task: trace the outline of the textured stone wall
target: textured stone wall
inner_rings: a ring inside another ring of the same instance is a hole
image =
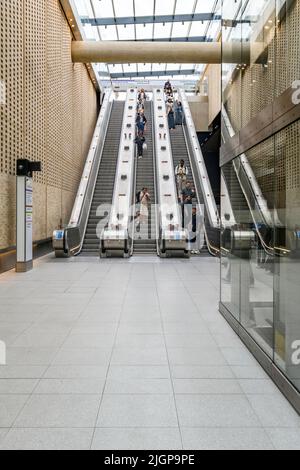
[[[43,172],[34,176],[34,240],[41,240],[51,236],[54,229],[60,225],[68,222],[97,117],[97,95],[84,65],[79,64],[73,65],[71,59],[71,48],[72,34],[58,0],[0,0],[0,40],[1,46],[0,79],[5,87],[5,100],[0,105],[0,250],[15,245],[15,162],[19,157],[42,161]]]

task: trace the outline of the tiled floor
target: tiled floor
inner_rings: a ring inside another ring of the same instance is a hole
[[[0,366],[0,449],[247,449],[300,448],[300,418],[266,375],[218,312],[219,267],[217,259],[209,258],[186,260],[159,260],[155,258],[138,258],[130,260],[102,260],[82,258],[61,261],[46,257],[36,262],[34,271],[23,275],[10,272],[0,276],[0,339],[7,343],[7,366]]]

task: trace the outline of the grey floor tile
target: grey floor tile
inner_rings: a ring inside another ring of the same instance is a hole
[[[113,334],[97,334],[99,333],[89,334],[85,333],[75,334],[71,333],[68,337],[64,343],[63,346],[64,349],[90,348],[111,348],[113,347],[115,335]]]
[[[4,428],[11,427],[13,423],[24,406],[28,399],[28,395],[6,395],[2,394],[0,397],[0,428]]]
[[[233,379],[173,379],[174,389],[175,394],[229,394],[244,394],[237,380]]]
[[[17,365],[13,366],[0,366],[0,379],[30,379],[41,378],[45,372],[48,366],[20,366]]]
[[[216,344],[213,338],[210,334],[205,335],[203,334],[184,334],[186,335],[180,334],[166,334],[165,337],[167,348],[208,348],[216,348]]]
[[[110,365],[108,373],[108,379],[115,380],[140,379],[166,379],[170,378],[170,373],[168,365],[157,366],[131,365]]]
[[[220,348],[220,350],[225,358],[228,364],[234,366],[253,366],[258,365],[258,364],[254,357],[247,348],[241,345],[238,347],[232,347]]]
[[[14,341],[12,345],[13,347],[30,348],[58,348],[62,345],[68,334],[70,330],[70,328],[63,332],[58,329],[40,329],[35,327],[29,329],[24,333],[23,333]]]
[[[9,428],[0,428],[0,449],[1,451],[1,446],[3,442],[5,437],[9,431]]]
[[[288,402],[283,396],[273,395],[248,395],[248,398],[255,412],[259,418],[261,422],[264,427],[296,427],[300,428],[300,418],[296,412]]]
[[[271,394],[280,395],[280,392],[277,386],[273,383],[271,379],[238,379],[239,383],[242,389],[245,394],[262,394],[266,395]]]
[[[38,379],[0,379],[0,394],[31,394],[36,386],[38,382]]]
[[[109,334],[107,335],[114,335],[116,332],[118,328],[118,323],[114,322],[110,323],[109,322],[98,324],[100,323],[94,323],[96,324],[83,322],[81,324],[80,319],[73,327],[71,331],[72,336],[73,335],[88,335],[92,334],[92,335],[96,334],[103,335]]]
[[[259,364],[258,364],[254,366],[231,366],[231,368],[235,376],[239,379],[268,379],[268,376]]]
[[[136,379],[128,378],[126,379],[109,379],[107,380],[104,393],[109,394],[167,394],[169,395],[173,393],[172,383],[170,379],[148,379],[144,378]]]
[[[181,430],[184,449],[195,450],[272,450],[273,447],[270,439],[264,430],[260,428],[247,429],[243,428],[217,428],[213,429],[209,428],[187,428],[183,427]]]
[[[150,322],[121,322],[118,331],[119,334],[129,335],[136,334],[141,334],[158,335],[162,334],[162,326],[161,321],[159,318],[158,320]]]
[[[98,428],[95,433],[92,448],[94,450],[182,450],[180,433],[178,428],[120,428]]]
[[[183,366],[182,365],[178,366],[174,365],[176,366],[171,366],[171,374],[173,378],[178,379],[223,379],[234,379],[234,374],[229,366]]]
[[[201,365],[205,366],[214,365],[225,365],[227,364],[224,358],[220,352],[217,347],[213,348],[207,348],[168,348],[168,352],[169,360],[171,365]]]
[[[49,428],[53,427],[68,428],[95,427],[95,425],[101,397],[100,395],[32,395],[15,422],[14,427],[39,428]]]
[[[163,327],[165,335],[182,335],[201,334],[203,335],[210,334],[208,329],[204,322],[201,319],[197,318],[197,320],[192,322],[182,322],[182,317],[180,322],[173,322],[163,321]]]
[[[135,347],[125,347],[127,348],[116,347],[113,352],[111,363],[113,365],[166,365],[168,361],[165,348],[147,349],[143,349]]]
[[[0,449],[3,450],[89,450],[91,445],[94,430],[93,428],[75,429],[63,429],[59,428],[45,429],[40,429],[25,428],[23,429],[11,429],[2,441],[0,439]]]
[[[82,378],[78,379],[42,379],[38,384],[34,391],[34,394],[98,394],[102,394],[104,387],[105,379],[97,378]]]
[[[174,398],[173,395],[104,395],[101,404],[97,427],[178,427]]]
[[[116,347],[121,347],[129,348],[127,347],[140,348],[142,349],[147,348],[155,349],[153,348],[165,348],[165,342],[163,334],[158,335],[144,334],[145,335],[137,334],[125,334],[118,332],[116,339],[116,344],[115,342]]]
[[[58,353],[55,358],[52,362],[52,365],[96,365],[107,366],[109,362],[111,354],[111,348],[81,348],[71,349],[73,348],[66,349],[62,348]]]
[[[176,395],[176,402],[180,426],[194,427],[243,427],[247,428],[252,427],[261,427],[261,424],[245,396],[239,395]]]
[[[276,450],[300,450],[300,430],[293,428],[269,428],[265,430],[269,436]]]
[[[9,366],[16,365],[32,366],[39,365],[47,365],[51,363],[57,353],[58,348],[52,348],[16,347],[7,347],[7,363]]]

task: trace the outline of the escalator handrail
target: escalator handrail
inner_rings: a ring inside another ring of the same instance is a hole
[[[200,183],[201,190],[204,202],[207,212],[211,228],[219,228],[219,215],[213,192],[211,186],[202,152],[200,146],[190,108],[185,91],[183,89],[179,89],[179,96],[183,106],[185,119],[185,123],[184,127],[186,139],[188,143],[187,148],[191,150],[190,161],[192,157],[196,167],[197,174],[194,174],[196,182]]]
[[[273,226],[272,217],[269,208],[268,210],[267,202],[263,195],[260,187],[246,155],[244,153],[238,157],[240,163],[240,167],[243,171],[248,180],[250,190],[252,194],[251,195],[255,200],[264,222],[268,226]],[[225,127],[230,137],[234,137],[235,133],[224,105],[222,105],[222,120]],[[250,201],[246,189],[240,180],[240,174],[237,167],[234,161],[234,167],[239,181],[248,203],[248,205]]]
[[[94,192],[102,156],[112,109],[112,103],[111,99],[112,93],[112,89],[110,88],[105,90],[105,95],[95,129],[90,148],[83,171],[81,180],[73,208],[70,220],[66,230],[78,227],[80,234],[80,244],[74,254],[75,256],[81,252],[92,202],[92,196]]]
[[[159,239],[160,235],[159,224],[159,207],[158,203],[159,199],[158,190],[157,178],[156,157],[156,140],[154,135],[155,131],[154,112],[154,100],[153,102],[154,96],[150,104],[151,108],[152,131],[152,147],[153,169],[154,175],[153,173],[154,180],[155,214],[156,246],[156,251],[158,256],[160,256],[161,255],[159,247]],[[151,216],[152,218],[152,213]],[[151,235],[152,237],[152,232]]]
[[[236,173],[237,178],[244,196],[246,201],[255,227],[255,231],[257,235],[259,238],[261,245],[266,253],[267,254],[271,256],[274,256],[275,252],[274,248],[267,245],[263,239],[258,226],[259,222],[256,221],[255,215],[250,202],[247,192],[244,188],[242,183],[240,177],[238,170],[235,166],[233,160],[233,166]],[[223,180],[227,190],[229,194],[229,191],[228,184],[225,177],[223,177]],[[223,133],[222,132],[223,140],[224,141],[225,141]],[[252,195],[254,197],[253,192]],[[251,190],[252,192],[252,187]]]

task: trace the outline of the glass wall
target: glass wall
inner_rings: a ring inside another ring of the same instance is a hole
[[[245,183],[244,170],[239,156],[222,168],[222,195],[228,199],[222,205],[222,249],[221,278],[221,302],[288,377],[300,391],[300,121],[298,121],[252,149],[246,155],[264,199],[266,208],[264,215],[269,213],[269,219],[264,218],[262,212],[252,202],[255,198]]]
[[[223,201],[221,213],[222,228],[221,303],[243,327],[300,392],[300,121],[296,121],[222,167],[222,195]],[[223,113],[223,138],[225,142],[245,127],[260,112],[292,86],[295,80],[300,80],[300,1],[254,0],[245,1],[223,0],[223,66],[222,83],[224,108]],[[228,63],[228,42],[232,51],[232,64]],[[240,132],[241,140],[246,133]]]

